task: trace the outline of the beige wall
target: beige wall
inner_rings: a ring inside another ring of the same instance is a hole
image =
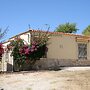
[[[78,43],[86,43],[87,45],[87,59],[90,60],[90,42],[86,41],[88,42],[83,41],[81,42],[76,42],[75,37],[76,36],[68,36],[64,35],[61,35],[57,36],[51,36],[48,42],[49,44],[48,45],[48,49],[47,58],[60,59],[70,59],[77,60],[78,58]]]
[[[77,44],[74,36],[67,36],[62,35],[58,36],[51,36],[49,40],[48,51],[47,58],[51,58],[64,59],[78,59],[77,46]]]
[[[87,44],[87,59],[90,60],[90,42],[88,43]]]
[[[30,43],[31,39],[30,41],[31,35],[30,33],[25,33],[27,34],[20,35],[20,37],[22,40],[23,38],[26,44],[30,44],[31,42]]]

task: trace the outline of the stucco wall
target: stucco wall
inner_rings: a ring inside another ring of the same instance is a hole
[[[87,45],[87,59],[90,60],[90,42],[88,42]]]
[[[20,35],[20,37],[22,40],[23,38],[26,44],[30,44],[31,42],[30,37],[31,39],[31,34],[30,33],[26,33],[22,35]]]
[[[51,58],[62,59],[74,59],[72,60],[77,59],[78,59],[78,51],[77,53],[78,49],[77,51],[78,47],[77,49],[77,44],[74,36],[68,36],[61,35],[57,36],[51,36],[48,42],[48,49],[47,58]]]

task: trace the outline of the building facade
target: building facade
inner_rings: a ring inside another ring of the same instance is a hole
[[[47,56],[46,58],[42,58],[41,60],[37,61],[34,67],[34,68],[43,69],[47,69],[55,67],[66,66],[86,66],[90,65],[90,37],[86,36],[71,34],[67,33],[55,32],[50,32],[48,33],[52,35],[49,36],[48,44],[47,45],[48,49]],[[5,52],[3,55],[0,66],[1,67],[1,71],[13,71],[13,57],[10,56],[11,51],[7,53]],[[10,42],[12,40],[16,37],[18,36],[19,37],[22,39],[24,39],[25,43],[30,44],[31,42],[32,37],[33,39],[33,35],[34,35],[38,36],[39,32],[38,30],[29,30],[29,31],[22,33],[11,38],[6,42],[4,43],[3,44],[5,48]],[[40,31],[43,33],[45,33],[45,31]]]

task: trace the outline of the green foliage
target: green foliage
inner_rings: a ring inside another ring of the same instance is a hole
[[[87,29],[83,29],[85,30],[81,33],[84,35],[90,35],[90,26],[89,24],[86,28]]]
[[[11,55],[13,56],[14,62],[18,64],[19,66],[23,64],[25,59],[26,58],[19,53],[19,49],[23,47],[24,43],[24,40],[21,39],[17,37],[13,40],[12,40],[10,44],[8,45],[7,46],[8,50],[12,49],[12,51]]]
[[[57,27],[55,31],[57,32],[70,33],[76,33],[78,29],[77,28],[75,23],[71,23],[67,22],[69,23],[62,24]]]

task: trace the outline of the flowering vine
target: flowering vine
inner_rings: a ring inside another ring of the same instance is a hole
[[[0,57],[2,57],[2,55],[4,52],[3,46],[1,42],[0,45]]]
[[[9,45],[7,46],[8,50],[12,50],[11,56],[12,54],[14,61],[15,65],[16,63],[19,67],[24,66],[22,65],[26,63],[31,65],[33,62],[33,64],[37,61],[35,60],[39,60],[41,57],[45,56],[45,55],[47,51],[47,47],[46,46],[48,39],[49,34],[48,36],[47,33],[47,32],[43,34],[40,32],[39,33],[38,37],[35,37],[35,35],[33,35],[32,40],[30,45],[26,44],[24,44],[24,40],[20,38],[16,37],[15,39],[11,41]]]

